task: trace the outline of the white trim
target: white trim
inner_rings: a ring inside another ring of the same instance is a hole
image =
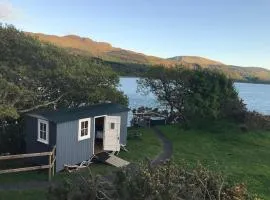
[[[95,126],[95,119],[97,118],[104,117],[104,123],[103,127],[104,125],[103,132],[104,130],[103,135],[105,131],[105,129],[106,117],[109,115],[101,115],[99,116],[95,116],[94,119],[94,129],[93,127],[94,132],[93,135],[94,133],[93,142],[93,146],[92,144],[93,148],[93,155],[95,152],[95,138],[96,140],[95,136],[96,134],[95,131],[96,133]]]
[[[90,132],[91,122],[90,118],[85,118],[83,119],[79,119],[78,122],[78,141],[83,141],[81,140],[89,139],[90,137]],[[84,136],[81,136],[81,122],[85,122],[87,121],[88,123],[88,134]]]
[[[49,144],[49,122],[45,120],[42,119],[38,119],[38,128],[37,141],[38,141],[45,144]],[[40,138],[40,125],[41,123],[46,125],[46,140],[45,140],[42,138]]]

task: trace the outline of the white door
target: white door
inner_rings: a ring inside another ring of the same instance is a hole
[[[104,133],[103,144],[104,150],[109,151],[120,151],[120,126],[121,118],[118,116],[106,116],[105,121],[105,129]]]

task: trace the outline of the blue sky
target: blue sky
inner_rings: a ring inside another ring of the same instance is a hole
[[[220,61],[226,64],[231,64],[245,66],[256,66],[270,68],[270,0],[157,0],[153,1],[147,0],[79,0],[73,1],[65,0],[0,0],[0,18],[1,22],[13,24],[18,28],[26,31],[37,32],[60,35],[75,34],[82,36],[91,38],[98,41],[105,41],[110,43],[114,46],[136,51],[147,54],[166,58],[179,55],[195,55],[209,58]]]

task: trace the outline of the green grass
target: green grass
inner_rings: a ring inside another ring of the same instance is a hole
[[[151,129],[129,129],[128,133],[132,134],[138,130],[142,135],[141,137],[128,138],[127,146],[128,152],[120,152],[119,157],[131,162],[138,162],[142,161],[146,158],[154,159],[162,150],[162,147],[160,142]],[[15,183],[29,181],[44,181],[48,180],[48,174],[47,169],[43,171],[36,171],[7,174],[0,175],[0,183]],[[105,164],[93,164],[89,166],[89,167],[74,173],[63,172],[57,173],[53,180],[54,181],[59,181],[72,178],[80,174],[84,175],[90,172],[95,175],[103,175],[108,174],[113,171],[119,169]],[[27,200],[38,199],[42,200],[46,198],[46,190],[24,190],[22,191],[0,191],[0,200],[5,199],[22,199]],[[14,164],[5,166],[14,167]]]
[[[256,131],[244,133],[243,134],[235,123],[227,122],[221,121],[223,122],[204,122],[195,125],[188,130],[182,128],[178,125],[161,127],[160,128],[173,143],[173,160],[179,164],[185,162],[191,165],[195,165],[199,162],[211,169],[217,171],[221,171],[230,182],[245,183],[251,192],[261,195],[266,199],[270,199],[270,132],[262,131]]]
[[[139,128],[141,129],[130,129],[127,133],[131,135],[138,131],[143,136],[139,137],[129,137],[127,142],[127,146],[128,152],[121,151],[119,155],[121,158],[125,159],[130,162],[140,162],[146,159],[154,159],[162,150],[162,145],[158,138],[155,135],[152,129],[148,128],[143,128],[145,129]]]
[[[44,170],[40,171],[36,171],[22,172],[6,174],[1,174],[0,177],[0,183],[8,183],[19,182],[35,180],[36,181],[44,181],[48,180],[48,170]]]
[[[162,150],[161,144],[157,137],[154,135],[153,130],[148,128],[143,129],[129,129],[128,133],[131,135],[135,132],[139,132],[143,136],[139,137],[128,138],[127,145],[128,152],[121,151],[118,156],[131,162],[138,162],[142,161],[146,158],[152,159],[159,154]],[[34,180],[37,181],[44,181],[48,180],[48,170],[43,170],[41,171],[36,171],[24,172],[5,174],[0,175],[0,183],[8,183],[28,181]],[[115,167],[104,164],[92,164],[89,168],[93,174],[99,174],[103,175],[112,171]],[[16,168],[16,166],[24,167],[19,163],[13,163],[7,162],[9,163],[5,163],[5,168]],[[57,175],[53,178],[57,180],[64,178],[69,174],[65,172],[61,172],[56,174]],[[83,173],[88,172],[88,168],[80,171]]]
[[[25,191],[1,191],[0,194],[0,200],[45,200],[46,198],[46,191],[42,190],[29,190]]]

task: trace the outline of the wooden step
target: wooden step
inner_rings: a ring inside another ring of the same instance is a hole
[[[116,167],[120,167],[119,168],[126,166],[130,164],[129,162],[118,157],[114,155],[109,155],[109,156],[105,161],[105,163],[112,165]]]

